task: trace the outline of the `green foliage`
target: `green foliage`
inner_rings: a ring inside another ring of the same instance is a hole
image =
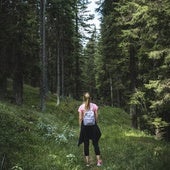
[[[146,94],[143,92],[138,90],[137,89],[135,93],[132,94],[134,95],[131,95],[130,102],[129,104],[138,105],[146,104],[144,103],[145,97],[144,95]]]
[[[169,108],[170,97],[169,94],[169,79],[168,79],[164,81],[157,80],[151,81],[150,80],[149,84],[145,84],[145,86],[148,90],[149,89],[153,90],[153,95],[157,98],[153,100],[151,102],[150,108],[152,108],[154,110],[158,110],[163,109],[165,110]]]
[[[162,120],[162,118],[155,118],[152,123],[155,127],[157,129],[168,126],[168,123]]]
[[[150,122],[148,126],[148,121],[154,122],[154,118],[161,118],[161,120],[170,123],[169,108],[170,104],[169,95],[169,58],[169,48],[170,42],[168,37],[170,36],[170,26],[166,23],[169,23],[170,15],[169,11],[170,9],[170,4],[167,0],[163,1],[154,1],[142,0],[144,1],[132,0],[127,1],[121,0],[119,1],[105,0],[101,5],[102,22],[101,29],[101,42],[100,46],[101,50],[101,58],[103,62],[103,66],[102,70],[104,73],[100,79],[102,80],[98,86],[100,89],[100,93],[104,91],[105,101],[110,100],[111,89],[113,89],[113,94],[115,100],[113,103],[126,108],[132,105],[135,107],[134,116],[135,122],[138,118],[140,122],[140,126],[147,130],[151,129],[152,134],[155,127]],[[110,80],[114,80],[111,86]],[[147,116],[147,119],[143,118]]]
[[[77,142],[79,133],[78,116],[77,110],[79,105],[81,102],[68,98],[62,100],[61,105],[57,106],[54,99],[57,96],[49,95],[48,102],[48,109],[45,113],[40,112],[35,99],[38,94],[38,90],[30,87],[26,86],[25,92],[26,100],[26,104],[20,107],[6,102],[0,102],[0,119],[1,117],[0,131],[1,135],[0,140],[0,157],[2,161],[5,154],[5,158],[3,164],[6,169],[25,170],[45,170],[49,169],[76,170],[82,170],[86,169],[83,159],[83,152],[82,154],[83,144],[78,149]],[[170,167],[169,161],[170,155],[169,144],[165,142],[156,140],[151,136],[139,131],[130,128],[130,117],[126,112],[119,108],[114,108],[107,106],[101,106],[99,112],[99,121],[98,123],[102,132],[102,136],[100,141],[100,145],[103,162],[104,163],[102,169],[105,170],[134,169],[152,170],[157,169],[169,169]],[[89,169],[94,170],[96,169],[96,160],[92,145],[90,145],[90,159],[92,164]]]
[[[83,59],[81,63],[81,70],[82,74],[81,78],[82,84],[82,89],[86,89],[88,91],[92,94],[95,94],[96,88],[96,83],[95,78],[97,67],[97,65],[100,63],[95,60],[96,50],[96,44],[97,46],[96,37],[96,30],[94,30],[92,35],[88,42],[87,43],[86,48],[84,50],[84,54]]]
[[[38,126],[39,131],[40,130],[44,132],[43,133],[44,137],[48,140],[50,139],[55,141],[56,143],[61,144],[67,144],[69,141],[70,140],[75,136],[75,133],[73,129],[70,129],[70,126],[66,125],[61,125],[61,124],[57,126],[55,125],[46,124],[40,121],[37,126]]]

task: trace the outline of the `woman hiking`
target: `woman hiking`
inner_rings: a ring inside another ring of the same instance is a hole
[[[98,106],[94,103],[91,102],[91,98],[89,93],[87,91],[83,96],[83,103],[79,106],[78,110],[79,114],[80,135],[79,137],[78,146],[83,143],[84,143],[84,153],[86,162],[86,166],[90,166],[89,157],[89,141],[92,140],[92,142],[96,156],[97,162],[97,166],[101,166],[102,165],[102,161],[100,157],[100,155],[99,140],[101,136],[101,132],[97,124],[98,116]]]

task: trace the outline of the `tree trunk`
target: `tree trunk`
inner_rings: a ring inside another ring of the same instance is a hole
[[[121,107],[121,103],[120,100],[121,102],[120,97],[120,90],[118,89],[116,89],[116,96],[117,106],[120,107]]]
[[[57,44],[57,107],[60,103],[60,48],[59,44],[60,44],[58,39]]]
[[[62,41],[62,45],[61,52],[62,50],[61,59],[61,76],[62,74],[61,79],[61,94],[63,98],[64,96],[64,52],[63,43]]]
[[[130,109],[131,121],[131,126],[136,129],[138,128],[137,116],[136,111],[136,106],[134,105],[130,105]]]
[[[15,73],[14,72],[13,86],[13,90],[15,101],[17,105],[21,105],[23,102],[23,76],[22,72],[18,67],[21,67],[18,65],[17,69]]]
[[[136,87],[136,65],[135,52],[135,48],[131,43],[130,48],[130,63],[129,67],[130,73],[130,88],[132,95],[135,91]],[[132,120],[132,126],[133,128],[137,128],[138,127],[137,114],[136,110],[136,106],[132,104],[131,106],[130,104],[130,113]]]
[[[78,36],[79,32],[78,31],[78,10],[77,8],[76,15],[76,28],[75,26],[76,30],[75,29],[76,33],[76,38],[75,47],[76,45],[75,49],[76,50],[75,52],[76,64],[76,68],[75,83],[75,96],[77,100],[79,97],[80,82],[80,75],[79,60],[79,43],[78,38],[79,40]]]
[[[17,47],[22,46],[23,40],[23,33],[20,29],[20,34],[19,32],[17,39],[18,37],[17,41],[18,39],[18,43],[16,46],[14,43],[13,48],[13,54],[14,60],[13,67],[14,65],[13,74],[13,93],[15,101],[16,104],[18,105],[22,105],[23,101],[23,71],[24,67],[23,60],[23,55],[22,50]]]
[[[46,58],[45,37],[45,0],[41,0],[41,10],[40,8],[41,14],[41,24],[40,28],[41,38],[41,50],[40,54],[41,58],[41,72],[42,74],[40,86],[41,86],[40,89],[40,97],[41,95],[40,106],[42,111],[45,111],[46,107],[45,101],[46,101],[47,85],[47,71],[46,64],[47,60]]]
[[[110,92],[111,102],[111,106],[113,106],[113,84],[111,76],[110,79]]]
[[[2,99],[6,96],[7,92],[7,78],[5,74],[1,73],[0,74],[0,99]]]
[[[2,99],[6,96],[7,92],[7,78],[8,66],[7,62],[8,64],[7,60],[5,47],[1,47],[3,48],[0,48],[0,99]]]
[[[14,63],[13,78],[13,91],[15,102],[17,105],[21,105],[23,102],[23,63],[21,55],[21,51],[16,52],[18,53],[14,53],[14,60],[15,58]],[[22,42],[22,39],[20,35],[19,38],[20,42]]]

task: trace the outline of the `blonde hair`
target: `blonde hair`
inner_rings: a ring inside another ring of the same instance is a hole
[[[90,104],[91,98],[89,92],[85,92],[87,93],[84,93],[83,98],[83,100],[85,104],[85,110],[91,109],[90,108]]]

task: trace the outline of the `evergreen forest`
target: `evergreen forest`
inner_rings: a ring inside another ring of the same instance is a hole
[[[126,127],[119,127],[118,132],[122,128],[127,130],[126,133],[145,133],[154,137],[154,139],[142,141],[141,152],[144,146],[144,142],[149,143],[155,139],[164,142],[168,145],[170,138],[170,0],[95,0],[97,7],[95,10],[100,17],[100,29],[96,28],[95,23],[87,22],[93,20],[94,14],[88,10],[88,5],[93,1],[89,0],[0,0],[0,104],[1,128],[0,132],[7,138],[0,138],[0,162],[2,170],[6,170],[11,168],[17,170],[23,170],[16,162],[21,158],[15,150],[11,150],[17,154],[7,154],[12,147],[17,148],[17,137],[9,138],[12,134],[25,133],[37,128],[41,130],[40,135],[56,133],[54,126],[54,117],[53,108],[56,114],[65,123],[59,124],[67,134],[69,126],[61,113],[67,107],[71,107],[69,121],[72,121],[75,115],[73,114],[82,100],[82,94],[87,91],[92,95],[93,101],[99,105],[106,113],[107,121],[101,120],[103,130],[107,130],[104,137],[111,133],[104,124],[109,121],[109,113],[114,111],[117,118],[125,116],[129,121],[122,119],[114,123],[126,124]],[[153,166],[146,163],[146,167],[142,162],[140,157],[139,164],[130,162],[129,169],[134,170],[138,170],[140,165],[145,170],[158,168],[163,170],[163,165],[157,164],[153,161]],[[26,169],[45,170],[55,169],[64,170],[63,166],[58,164],[51,168],[47,165],[43,164],[43,168],[36,167],[36,158],[34,165],[30,163]],[[151,154],[150,150],[157,149],[154,153],[158,159],[162,158],[166,149],[159,150],[163,146],[156,148],[156,142],[153,148],[146,150]],[[120,166],[118,159],[116,165],[108,163],[104,170],[125,169],[125,165]],[[64,169],[77,170],[71,166],[73,165],[76,158],[72,155],[67,154],[69,163]],[[10,131],[5,133],[4,129],[8,128],[12,129],[14,123],[16,127],[16,132]],[[66,141],[61,141],[59,135],[57,140],[57,145],[64,145]],[[58,157],[52,152],[50,160],[54,161]],[[37,122],[36,126],[23,123],[28,120],[33,123]],[[167,157],[163,159],[167,166],[165,169],[170,167],[167,163],[169,162]],[[43,114],[48,116],[48,120],[42,120]],[[43,152],[51,152],[47,146]],[[21,164],[25,165],[27,157],[25,157]],[[31,142],[31,136],[27,135],[24,139],[28,138]],[[19,112],[24,120],[19,120]],[[40,145],[46,145],[46,140]],[[32,148],[35,155],[37,150]],[[132,140],[128,140],[128,147]],[[154,156],[146,157],[150,160]],[[26,111],[29,107],[33,110]],[[55,136],[49,136],[51,140]],[[60,154],[66,152],[61,150]],[[133,131],[128,131],[130,127]],[[127,153],[122,153],[123,157]],[[23,141],[20,137],[19,142]],[[48,131],[51,127],[51,133]],[[14,156],[18,157],[17,161]],[[33,134],[34,137],[38,134]],[[40,140],[38,135],[37,140]],[[119,155],[122,160],[124,159]]]

